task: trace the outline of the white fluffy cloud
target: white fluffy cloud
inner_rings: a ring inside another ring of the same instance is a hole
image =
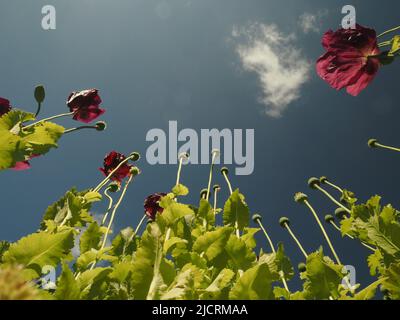
[[[321,21],[322,18],[327,15],[327,11],[325,10],[320,10],[319,12],[313,13],[306,12],[301,15],[298,22],[303,32],[307,34],[312,32],[319,33],[320,33]]]
[[[301,87],[309,80],[309,76],[311,65],[303,55],[300,49],[293,44],[296,38],[294,34],[285,34],[280,31],[276,25],[267,25],[257,23],[245,28],[234,28],[232,35],[237,40],[236,50],[241,60],[243,68],[248,71],[255,72],[258,76],[263,93],[259,101],[266,106],[266,114],[272,117],[280,117],[285,109],[293,102],[300,98],[301,94]]]

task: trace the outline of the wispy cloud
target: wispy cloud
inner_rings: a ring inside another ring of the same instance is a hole
[[[299,18],[299,19],[298,23],[303,32],[307,34],[314,32],[315,33],[319,33],[321,32],[320,27],[321,29],[321,19],[328,14],[328,10],[319,10],[318,12],[314,13],[306,12],[302,14]]]
[[[276,25],[268,25],[256,23],[244,28],[234,28],[232,34],[236,41],[236,50],[241,60],[243,68],[248,71],[255,72],[258,76],[263,93],[259,101],[266,106],[266,114],[272,117],[280,117],[285,109],[293,102],[300,98],[301,94],[301,87],[309,80],[309,76],[311,65],[304,56],[299,48],[293,44],[296,38],[294,34],[283,34]]]

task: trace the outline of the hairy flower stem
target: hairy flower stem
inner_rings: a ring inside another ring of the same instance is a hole
[[[316,186],[314,187],[323,193],[333,202],[338,206],[342,208],[349,213],[351,213],[351,211],[346,207],[338,201],[328,192],[324,189],[318,185],[314,185]]]
[[[104,191],[104,195],[109,199],[109,204],[106,212],[102,220],[101,226],[104,226],[108,217],[109,213],[110,212],[113,205],[113,198],[108,194],[109,188],[108,188]]]
[[[379,49],[380,48],[382,47],[391,45],[391,41],[385,41],[378,44]]]
[[[308,258],[308,254],[307,253],[304,249],[302,245],[287,223],[285,223],[284,226],[285,228],[288,232],[295,242],[306,259]]]
[[[134,238],[138,233],[147,216],[145,215],[144,214],[140,221],[130,238],[129,238],[125,247],[130,243],[132,242]],[[125,251],[125,248],[124,249]]]
[[[213,210],[215,216],[217,213],[217,195],[219,191],[219,188],[215,188],[214,193],[214,199]]]
[[[41,104],[42,106],[41,102],[38,102],[38,105],[37,110],[35,114],[35,117],[36,119],[39,114],[41,110]]]
[[[64,133],[65,134],[66,134],[80,130],[85,129],[96,129],[97,131],[97,127],[95,126],[82,126],[78,127],[65,130]]]
[[[377,250],[367,244],[361,241],[359,242],[365,247],[374,252]],[[337,224],[333,221],[332,221],[330,222],[329,222],[335,229],[341,233],[341,230]],[[352,236],[346,233],[347,234],[343,234],[347,237],[353,240],[355,240],[356,239]]]
[[[232,187],[226,172],[224,172],[222,173],[225,179],[229,189],[231,196],[233,192],[233,191]]]
[[[179,163],[177,175],[176,182],[176,186],[180,184],[180,179],[182,167],[184,158],[182,157],[179,158]]]
[[[317,214],[314,209],[308,201],[309,200],[304,200],[304,202],[308,208],[309,208],[318,224],[333,254],[335,258],[337,263],[340,265],[342,265],[342,264],[334,248],[330,239]]]
[[[132,155],[120,162],[119,165],[103,180],[93,189],[93,192],[99,192],[107,183],[110,178],[117,172],[119,168],[127,162],[135,157],[136,156]]]
[[[206,200],[208,201],[209,199],[211,187],[213,172],[213,170],[216,158],[218,155],[218,153],[217,152],[213,152],[212,155],[211,165],[210,168],[208,184],[206,196]]]
[[[378,143],[374,144],[377,146],[375,147],[381,147],[379,148],[387,149],[393,151],[400,152],[400,148],[393,147],[385,145]]]
[[[74,112],[68,112],[70,113],[66,113],[57,115],[43,119],[31,124],[24,127],[24,129],[28,129],[44,122],[50,121],[59,118],[74,115]]]
[[[387,34],[391,33],[400,29],[400,26],[397,26],[397,27],[390,29],[378,35],[377,38],[379,38]]]
[[[133,178],[133,175],[131,175],[125,185],[123,189],[120,197],[115,205],[111,214],[111,217],[109,222],[107,228],[100,250],[104,249],[105,246],[107,241],[108,235],[109,233],[116,214],[117,210],[122,202],[122,201]]]
[[[276,250],[275,249],[272,241],[262,223],[260,219],[258,219],[256,220],[263,232],[266,237],[269,244],[273,253],[276,254]],[[283,284],[285,288],[289,293],[290,291],[287,284],[286,280],[283,273],[279,272],[280,277]]]
[[[341,193],[343,194],[344,190],[338,186],[333,183],[329,181],[325,181],[325,185],[326,184],[337,190]]]

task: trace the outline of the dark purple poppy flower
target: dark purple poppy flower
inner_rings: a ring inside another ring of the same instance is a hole
[[[106,176],[108,176],[120,163],[126,159],[126,157],[122,154],[115,151],[113,151],[108,154],[105,156],[104,161],[103,168],[99,168],[100,171]],[[127,164],[129,163],[124,163],[112,176],[110,179],[113,181],[118,181],[116,182],[121,183],[123,179],[130,175],[130,171],[132,167],[132,165]]]
[[[149,219],[149,220],[154,221],[157,213],[161,214],[164,210],[159,204],[160,199],[168,194],[165,193],[156,193],[149,196],[145,199],[144,205],[145,213]]]
[[[90,89],[77,92],[72,92],[68,98],[67,104],[71,112],[75,112],[73,119],[85,123],[89,123],[105,113],[105,110],[100,108],[100,105],[102,101],[99,95],[97,89]]]
[[[5,99],[0,97],[0,117],[7,113],[11,110],[11,108],[9,100]]]

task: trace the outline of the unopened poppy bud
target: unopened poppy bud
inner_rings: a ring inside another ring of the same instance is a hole
[[[34,91],[34,96],[37,103],[41,104],[45,99],[45,89],[43,85],[37,85]]]
[[[220,150],[218,149],[213,149],[211,153],[215,158],[218,158],[220,155]]]
[[[368,142],[368,146],[371,148],[377,148],[378,140],[376,139],[370,139]]]
[[[134,161],[138,161],[140,158],[140,154],[137,152],[132,152],[130,155],[131,160]]]
[[[136,176],[140,174],[141,172],[139,168],[137,167],[132,167],[130,170],[130,174],[135,177]]]
[[[256,223],[261,222],[262,220],[262,216],[259,214],[255,214],[252,216],[252,220]]]
[[[299,272],[306,272],[306,264],[304,263],[300,263],[299,262],[298,267]]]
[[[325,216],[325,222],[329,224],[333,222],[334,222],[334,217],[331,215],[329,214]]]
[[[186,161],[188,160],[190,156],[189,153],[185,152],[181,153],[178,155],[178,160],[182,160]]]
[[[96,123],[95,126],[97,131],[104,131],[106,128],[107,127],[106,122],[102,121],[100,121]]]
[[[222,169],[221,167],[221,173],[224,174],[228,175],[229,173],[229,169],[227,167],[223,167]]]
[[[344,209],[340,207],[335,210],[335,214],[338,219],[342,220],[346,218],[348,212]]]
[[[302,203],[303,203],[308,200],[308,196],[306,194],[299,192],[295,194],[294,198],[295,202]]]
[[[220,191],[221,189],[220,185],[217,184],[213,186],[213,191],[217,191],[216,190]]]
[[[120,186],[119,183],[115,182],[113,182],[109,184],[107,188],[108,191],[109,189],[109,191],[114,193],[119,191]]]
[[[289,218],[285,217],[281,217],[283,218],[280,218],[279,223],[282,228],[286,228],[287,225],[290,225],[290,221]]]
[[[316,189],[317,186],[320,186],[320,180],[317,178],[313,177],[309,179],[308,182],[308,186],[313,189]]]
[[[200,198],[205,198],[207,196],[208,190],[209,189],[202,189],[200,193]]]
[[[329,179],[325,176],[321,176],[323,177],[320,177],[319,181],[320,179],[320,183],[325,184],[328,180]]]

